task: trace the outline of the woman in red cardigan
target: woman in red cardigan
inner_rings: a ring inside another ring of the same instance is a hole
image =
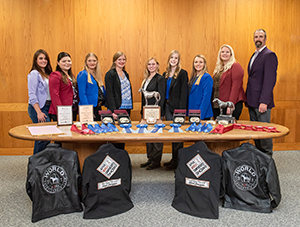
[[[57,61],[56,71],[51,73],[49,79],[49,87],[51,99],[52,100],[49,112],[50,117],[53,121],[57,121],[57,106],[65,105],[69,105],[73,106],[73,119],[75,122],[77,115],[77,111],[76,107],[78,107],[77,90],[77,84],[76,79],[73,74],[71,69],[72,65],[72,61],[70,56],[67,52],[62,52],[58,54]]]
[[[215,97],[225,102],[230,101],[235,104],[235,109],[232,114],[238,121],[243,107],[243,103],[246,99],[245,93],[243,87],[243,83],[244,71],[240,64],[235,61],[234,52],[231,46],[225,44],[221,46],[218,54],[216,66],[214,71],[213,82],[214,82],[213,87],[212,101]],[[214,118],[216,118],[220,113],[217,103],[213,103]],[[223,110],[223,113],[230,114],[230,108],[228,108]]]

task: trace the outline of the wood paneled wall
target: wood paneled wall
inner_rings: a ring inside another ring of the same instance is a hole
[[[31,122],[27,113],[27,75],[31,66],[34,52],[41,48],[46,50],[50,55],[52,67],[55,68],[57,54],[61,51],[66,51],[71,54],[73,62],[73,72],[77,74],[82,69],[85,55],[90,52],[94,52],[99,58],[103,77],[111,65],[113,54],[117,51],[123,51],[127,57],[126,68],[130,75],[133,86],[134,104],[135,109],[131,115],[134,120],[139,120],[140,95],[137,91],[141,83],[145,62],[148,57],[155,56],[160,63],[161,74],[165,69],[167,64],[167,58],[170,51],[176,49],[180,51],[182,67],[190,73],[193,57],[197,54],[202,54],[207,57],[209,72],[213,72],[219,48],[222,44],[227,43],[233,47],[237,59],[245,70],[244,85],[245,89],[248,75],[246,69],[249,59],[255,48],[252,40],[254,29],[263,28],[267,31],[267,46],[277,54],[279,61],[278,78],[275,90],[275,107],[272,111],[272,122],[287,126],[290,130],[290,135],[275,140],[274,150],[299,149],[300,141],[300,86],[298,61],[300,53],[300,16],[298,12],[300,8],[300,1],[290,0],[187,0],[183,1],[171,0],[64,0],[1,0],[0,5],[0,60],[0,125],[0,154],[31,154],[33,142],[17,140],[8,136],[8,130],[15,126]],[[243,110],[242,119],[249,119],[247,109]],[[136,150],[135,146],[128,146],[128,149]]]

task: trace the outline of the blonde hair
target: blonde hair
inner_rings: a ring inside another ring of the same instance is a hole
[[[199,54],[195,56],[193,60],[192,66],[192,70],[191,77],[190,81],[193,81],[193,79],[196,75],[197,77],[197,71],[194,66],[195,59],[198,57],[199,58],[203,59],[204,63],[204,67],[201,71],[199,76],[196,82],[194,83],[197,85],[199,85],[201,78],[204,74],[204,73],[208,72],[207,62],[205,56]]]
[[[156,72],[157,74],[159,71],[159,63],[156,58],[152,57],[148,58],[145,64],[145,69],[142,83],[141,88],[150,75],[150,73],[148,69],[148,63],[152,60],[154,60],[158,66]]]
[[[126,56],[123,52],[120,51],[116,52],[113,56],[113,62],[110,69],[115,69],[116,67],[115,61],[120,57],[123,56],[125,57],[125,60],[127,60]],[[125,65],[123,68],[124,72],[125,70]]]
[[[175,50],[172,50],[169,55],[168,58],[167,66],[166,71],[165,78],[168,78],[170,74],[171,70],[171,66],[169,62],[171,57],[172,57],[173,54],[177,54],[178,56],[178,63],[174,73],[174,79],[176,79],[181,69],[180,59],[180,55],[179,51]]]
[[[86,55],[83,69],[87,71],[88,75],[87,79],[89,84],[90,83],[93,84],[91,77],[91,74],[87,65],[87,62],[88,58],[92,56],[96,58],[97,62],[97,65],[96,66],[94,78],[97,82],[99,86],[103,86],[103,82],[100,70],[100,65],[98,59],[98,58],[94,53],[90,53]]]
[[[236,60],[234,56],[234,52],[231,46],[230,46],[226,44],[224,44],[224,46],[223,44],[219,50],[218,54],[217,61],[214,72],[213,74],[215,75],[221,71],[222,71],[223,68],[223,72],[225,72],[231,68],[232,66],[236,61]],[[225,66],[223,62],[223,60],[222,62],[220,55],[221,57],[221,51],[223,47],[227,47],[230,50],[231,56],[229,60]]]

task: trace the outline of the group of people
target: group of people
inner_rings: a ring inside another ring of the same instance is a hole
[[[244,71],[240,64],[236,61],[232,47],[228,45],[222,45],[218,53],[216,65],[212,77],[208,72],[206,57],[198,54],[193,59],[191,76],[189,80],[187,71],[181,68],[180,60],[180,53],[176,50],[171,51],[168,58],[167,67],[163,75],[159,74],[159,64],[156,58],[152,57],[147,60],[145,66],[144,78],[141,87],[147,91],[156,91],[160,93],[161,98],[158,104],[161,108],[161,116],[168,120],[173,120],[174,109],[200,110],[201,120],[216,118],[220,113],[219,107],[212,103],[212,99],[217,98],[223,101],[231,101],[236,105],[232,114],[238,121],[245,101],[249,110],[250,120],[257,121],[270,122],[271,109],[274,105],[273,98],[273,89],[275,85],[278,64],[276,54],[266,47],[266,33],[263,29],[259,29],[254,32],[254,40],[256,51],[249,61],[248,72],[249,76],[246,93],[243,88]],[[96,121],[100,120],[99,111],[104,104],[112,113],[115,118],[114,110],[125,109],[129,115],[133,105],[132,87],[128,74],[125,69],[126,61],[126,55],[121,52],[114,53],[112,66],[105,76],[105,88],[103,83],[97,56],[91,52],[86,56],[83,70],[75,77],[71,71],[72,61],[70,55],[65,52],[58,53],[56,71],[52,72],[49,56],[44,50],[38,50],[34,55],[32,68],[28,76],[28,82],[29,102],[28,111],[33,123],[52,121],[57,121],[56,110],[57,105],[72,105],[74,121],[77,117],[77,105],[94,105],[94,117]],[[141,164],[142,168],[149,170],[160,167],[163,147],[163,143],[147,143],[147,162]],[[165,169],[176,169],[178,150],[183,147],[183,143],[172,143],[172,158],[170,162],[164,163]],[[265,153],[272,154],[272,139],[255,141],[257,147]],[[36,141],[33,153],[43,150],[46,142]],[[143,108],[145,101],[142,93],[142,102],[141,115],[143,115]],[[150,105],[155,103],[155,99],[151,98],[147,101]],[[228,114],[232,111],[228,108],[222,111]]]

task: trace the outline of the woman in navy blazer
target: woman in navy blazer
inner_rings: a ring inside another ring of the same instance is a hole
[[[78,73],[77,78],[78,87],[79,101],[79,105],[93,105],[94,119],[96,122],[101,120],[99,113],[99,111],[105,100],[100,100],[99,97],[105,97],[105,90],[102,79],[100,69],[98,58],[94,53],[90,53],[86,55],[84,66],[84,70]],[[99,92],[101,92],[103,96],[99,96]]]
[[[159,92],[160,96],[160,100],[158,104],[163,111],[163,106],[165,99],[165,82],[164,78],[159,73],[159,63],[155,58],[151,57],[146,62],[144,77],[142,84],[142,88],[149,92],[155,91]],[[147,155],[148,161],[140,165],[141,169],[146,167],[146,170],[151,170],[160,167],[161,160],[163,148],[163,143],[146,143],[147,151]],[[145,98],[142,92],[142,98],[141,115],[143,115],[143,108],[145,105]],[[152,97],[152,98],[148,99],[148,104],[153,106],[156,102],[156,99]],[[164,112],[161,110],[161,116],[164,116]]]
[[[240,64],[235,61],[234,52],[231,46],[225,44],[221,46],[219,51],[216,65],[213,78],[214,83],[213,88],[213,95],[212,99],[217,98],[225,102],[230,101],[235,104],[235,108],[232,114],[238,121],[243,108],[243,104],[246,100],[245,93],[243,87],[243,83],[244,71]],[[218,108],[217,103],[213,103],[214,119],[220,114],[219,106]],[[231,114],[230,108],[226,108],[222,113]]]
[[[201,118],[203,120],[210,119],[213,115],[211,103],[211,96],[212,92],[213,80],[211,76],[207,72],[207,65],[206,58],[202,55],[195,55],[193,62],[193,68],[191,76],[191,79],[189,83],[189,97],[188,110],[200,110]]]
[[[117,115],[113,111],[120,109],[125,109],[128,113],[130,115],[133,104],[132,88],[131,83],[129,79],[129,74],[125,70],[126,59],[126,55],[122,52],[119,51],[114,54],[112,66],[105,76],[106,98],[106,105],[108,109],[112,111],[114,119],[117,119]],[[114,144],[117,148],[121,149],[125,149],[125,143],[119,143],[118,144]]]
[[[36,51],[33,58],[33,63],[30,72],[27,77],[28,81],[28,94],[29,98],[28,111],[29,116],[33,123],[50,122],[50,118],[48,113],[50,106],[51,100],[49,90],[49,76],[52,71],[52,67],[51,66],[49,57],[46,51],[41,49]],[[34,148],[34,154],[45,149],[46,145],[50,142],[44,141],[35,141]]]
[[[168,121],[173,120],[173,114],[175,109],[186,109],[187,105],[187,92],[188,74],[185,70],[181,68],[180,59],[180,54],[178,50],[174,50],[169,54],[168,61],[168,65],[165,72],[162,74],[165,78],[166,84],[166,99],[164,111],[166,120]],[[169,162],[163,163],[167,170],[174,170],[177,166],[177,162],[178,150],[183,147],[183,143],[172,143],[172,158]]]

